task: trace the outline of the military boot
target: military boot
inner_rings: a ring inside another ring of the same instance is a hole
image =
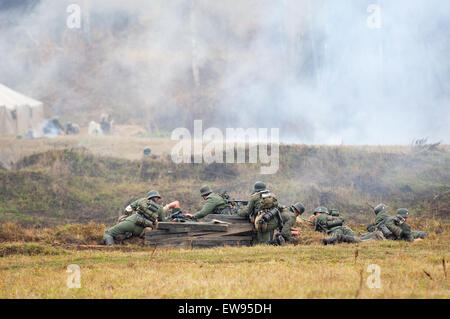
[[[332,237],[324,238],[322,239],[322,243],[325,245],[332,244],[336,244],[338,241],[338,237],[334,236]]]
[[[114,245],[115,245],[114,239],[112,237],[109,237],[105,238],[105,245],[109,246]]]
[[[287,243],[286,242],[283,236],[279,233],[278,232],[275,238],[275,240],[278,246],[283,246]]]

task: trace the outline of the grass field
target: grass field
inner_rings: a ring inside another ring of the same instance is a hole
[[[71,243],[95,243],[101,236],[102,225],[70,226],[65,234],[63,228],[30,231],[1,226],[0,259],[0,298],[287,298],[291,299],[302,298],[450,298],[450,283],[446,273],[450,252],[450,223],[429,222],[417,225],[430,232],[429,238],[413,243],[389,241],[325,246],[320,245],[321,234],[313,232],[308,226],[296,225],[302,231],[298,244],[281,247],[267,246],[241,247],[228,247],[209,249],[162,249],[144,246],[136,241],[112,248],[86,249]],[[67,267],[74,264],[80,267],[80,288],[68,288],[67,283],[68,278]],[[374,275],[368,265],[379,265],[381,288],[370,288],[369,277]],[[363,225],[352,225],[353,230],[362,230]],[[14,234],[20,234],[15,237],[5,238]]]
[[[450,298],[450,284],[444,273],[443,258],[448,261],[450,250],[446,242],[422,241],[413,245],[399,242],[365,243],[357,246],[351,245],[330,246],[304,245],[277,247],[217,248],[213,249],[176,250],[150,249],[135,251],[73,251],[55,255],[33,256],[15,256],[0,258],[0,298],[287,298],[291,299],[302,298]],[[69,275],[66,271],[69,264],[77,264],[81,271],[81,288],[68,288],[66,283]],[[369,288],[366,282],[372,273],[367,271],[370,264],[380,265],[381,288]],[[359,255],[355,263],[355,249]]]

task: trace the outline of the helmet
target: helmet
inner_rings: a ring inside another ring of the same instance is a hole
[[[397,210],[396,215],[405,218],[409,217],[409,213],[408,209],[404,208],[401,208]]]
[[[157,197],[161,198],[160,193],[159,195],[158,191],[154,190],[150,190],[152,191],[149,191],[147,195],[147,199],[149,199],[149,200],[155,197]]]
[[[375,214],[377,214],[386,209],[388,207],[385,204],[381,203],[375,207],[374,210]]]
[[[261,181],[257,181],[254,185],[254,191],[257,192],[263,191],[266,190],[266,185],[265,183]]]
[[[200,188],[200,192],[202,196],[209,195],[211,192],[212,194],[212,192],[211,188],[207,185],[205,185]]]
[[[297,212],[301,215],[305,210],[305,208],[303,204],[299,202],[298,202],[293,205],[293,206]]]
[[[317,207],[314,211],[314,213],[327,213],[327,214],[329,213],[327,208],[323,206],[321,206]]]

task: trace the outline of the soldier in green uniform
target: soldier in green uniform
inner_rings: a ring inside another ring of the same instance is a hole
[[[398,224],[406,223],[409,227],[410,228],[408,221],[409,221],[409,213],[408,209],[404,208],[401,208],[396,211],[397,223]],[[428,233],[420,231],[414,231],[410,230],[413,240],[420,239],[422,239],[429,235],[428,234]]]
[[[320,206],[315,209],[314,214],[317,217],[315,221],[315,231],[323,232],[331,236],[322,240],[323,244],[332,244],[344,242],[353,243],[358,243],[362,241],[357,238],[351,229],[347,226],[343,226],[344,220],[343,218],[335,216],[331,216],[331,214],[326,207]]]
[[[249,200],[248,205],[238,210],[237,216],[248,217],[251,223],[255,226],[256,234],[256,243],[261,244],[270,244],[271,238],[271,233],[280,226],[280,211],[278,207],[278,202],[274,194],[267,190],[265,183],[259,181],[254,184],[254,191],[251,195]],[[272,216],[277,218],[272,218],[268,215]]]
[[[139,205],[141,203],[148,200],[149,199],[145,197],[136,200],[127,206],[121,216],[118,218],[117,222],[119,223],[136,212]],[[180,210],[180,205],[179,201],[173,201],[163,207],[163,211],[164,213],[165,219],[171,214],[175,212]]]
[[[295,203],[295,204],[288,207],[279,207],[280,211],[281,221],[282,221],[279,225],[278,231],[275,236],[275,238],[272,242],[277,245],[284,245],[284,243],[290,241],[294,235],[298,235],[298,232],[292,230],[292,227],[295,225],[297,217],[301,215],[305,210],[304,205],[299,202]]]
[[[119,223],[105,231],[103,238],[106,245],[115,245],[114,239],[124,239],[133,236],[140,236],[144,229],[148,227],[153,227],[160,221],[164,221],[165,218],[164,209],[161,205],[157,204],[161,198],[160,194],[157,191],[153,190],[148,193],[146,200],[139,200],[133,203],[135,208],[135,213],[132,214]]]
[[[209,186],[205,185],[200,188],[200,193],[205,201],[203,208],[199,211],[193,215],[191,214],[184,214],[192,219],[197,220],[202,218],[210,214],[225,214],[231,212],[231,207],[223,197],[218,194],[213,192]]]
[[[387,207],[385,204],[381,203],[374,208],[374,212],[376,216],[375,222],[376,228],[381,230],[383,234],[386,239],[401,240],[412,242],[414,239],[411,233],[411,228],[409,224],[403,220],[394,217],[390,215],[387,211]]]

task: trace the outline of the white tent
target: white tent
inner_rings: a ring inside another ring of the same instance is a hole
[[[1,84],[0,85],[0,135],[25,135],[30,130],[37,129],[44,119],[44,114],[43,103],[21,94]]]

